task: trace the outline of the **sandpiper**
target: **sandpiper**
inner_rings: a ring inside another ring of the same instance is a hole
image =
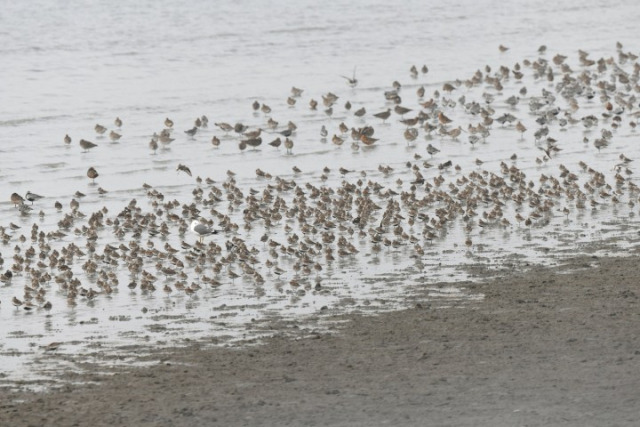
[[[87,174],[88,178],[92,179],[92,182],[95,182],[95,178],[96,178],[100,175],[94,167],[90,167],[87,172]]]
[[[110,138],[112,142],[116,142],[119,141],[122,135],[112,130],[109,134],[109,138]]]
[[[93,148],[97,146],[98,145],[94,143],[84,139],[80,139],[79,144],[84,150],[86,152]]]
[[[291,151],[294,145],[294,142],[288,138],[285,138],[284,145],[286,149],[288,154],[291,154]]]
[[[11,201],[16,207],[24,203],[24,198],[17,193],[13,193],[11,196]]]
[[[353,73],[351,78],[347,77],[348,76],[341,75],[341,77],[347,80],[347,84],[351,87],[354,88],[358,85],[358,81],[356,77],[356,67],[354,67]]]
[[[228,123],[224,122],[216,122],[214,124],[226,133],[227,133],[233,130],[234,128],[233,126]]]
[[[181,171],[186,173],[187,175],[192,176],[192,174],[190,170],[186,165],[180,164],[179,164],[176,169],[179,173]]]
[[[378,113],[374,114],[374,118],[375,117],[382,119],[384,123],[390,116],[391,114],[391,110],[390,108],[385,111]]]
[[[365,107],[361,107],[361,108],[355,111],[354,114],[357,117],[361,117],[365,115],[366,114],[366,110]]]
[[[25,196],[25,199],[29,201],[33,204],[33,202],[43,198],[43,196],[28,191]]]
[[[154,153],[156,152],[158,148],[158,144],[156,139],[152,138],[149,143],[149,147]]]

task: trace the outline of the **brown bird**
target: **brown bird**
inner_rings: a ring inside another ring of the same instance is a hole
[[[440,124],[444,125],[448,124],[452,122],[453,121],[444,114],[445,113],[439,112],[438,115],[438,120]]]
[[[287,150],[287,153],[291,153],[291,151],[294,145],[294,142],[288,138],[285,138],[284,145]]]
[[[192,176],[192,174],[189,168],[186,166],[182,164],[179,164],[176,169],[179,173],[181,171],[186,173],[187,175]]]
[[[443,91],[450,93],[454,90],[457,89],[453,85],[449,83],[445,83],[443,86]]]
[[[282,143],[281,138],[277,137],[279,138],[277,138],[270,142],[268,144],[273,147],[278,148],[281,144]]]
[[[118,141],[121,137],[122,135],[112,130],[109,134],[109,138],[114,142]]]
[[[242,141],[243,142],[251,147],[256,148],[261,145],[262,141],[262,138],[260,137],[256,137],[258,138],[252,138]]]
[[[357,117],[361,117],[365,115],[366,114],[366,110],[365,107],[362,107],[354,112],[354,115]]]
[[[85,151],[86,152],[92,148],[96,147],[98,145],[94,143],[84,139],[79,140],[79,144]]]
[[[92,179],[93,182],[95,182],[95,178],[96,178],[100,175],[94,167],[90,167],[87,172],[87,174],[88,178]]]
[[[24,198],[18,194],[17,193],[13,193],[11,196],[11,201],[16,207],[24,203]]]
[[[156,140],[152,138],[149,143],[149,148],[155,153],[158,148],[158,144]]]
[[[412,109],[406,108],[399,105],[397,105],[394,107],[394,111],[398,114],[402,116],[407,113],[411,111],[412,111]]]
[[[375,138],[372,138],[364,134],[360,136],[360,140],[363,144],[367,145],[371,145],[375,143],[375,142],[379,140]]]
[[[391,110],[390,108],[386,110],[386,111],[374,114],[374,116],[383,120],[383,122],[387,120],[390,116],[391,114]]]

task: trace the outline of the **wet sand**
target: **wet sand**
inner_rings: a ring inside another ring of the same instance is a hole
[[[68,386],[46,393],[0,391],[0,425],[22,426],[43,425],[201,426],[206,425],[235,426],[307,426],[436,425],[441,426],[636,425],[640,416],[640,285],[637,278],[638,257],[625,258],[581,257],[555,268],[536,267],[527,272],[515,272],[477,284],[464,284],[473,292],[485,294],[484,300],[440,309],[430,305],[426,295],[415,298],[410,309],[369,317],[354,315],[337,317],[336,329],[329,334],[297,329],[293,324],[280,325],[282,333],[260,345],[241,348],[205,348],[200,345],[158,353],[163,362],[151,368],[117,368],[112,376],[90,374],[68,379],[92,382],[84,386]]]

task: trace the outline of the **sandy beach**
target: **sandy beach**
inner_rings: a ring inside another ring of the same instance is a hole
[[[463,306],[432,307],[425,296],[417,298],[410,309],[373,316],[340,316],[345,322],[330,333],[298,330],[291,324],[281,325],[282,335],[267,339],[263,344],[240,348],[204,348],[196,344],[189,348],[176,349],[152,355],[163,362],[151,368],[117,368],[112,376],[84,375],[72,379],[89,385],[71,385],[47,393],[1,392],[0,424],[15,426],[53,425],[192,426],[214,425],[229,426],[365,426],[376,425],[501,426],[584,425],[613,426],[637,425],[640,403],[637,391],[640,384],[639,288],[636,276],[638,258],[601,258],[579,257],[557,268],[535,267],[524,273],[515,272],[477,284],[462,284],[472,291],[486,295],[484,300]]]

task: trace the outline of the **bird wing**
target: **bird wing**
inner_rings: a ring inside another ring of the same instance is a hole
[[[217,234],[217,230],[212,229],[202,224],[197,224],[193,229],[196,233],[202,236],[212,234]]]

